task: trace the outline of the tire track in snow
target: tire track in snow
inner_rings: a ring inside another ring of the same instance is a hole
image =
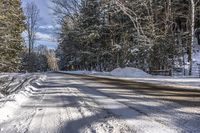
[[[59,99],[59,94],[48,94],[48,90],[45,90],[44,95],[44,96],[40,105],[38,105],[37,110],[37,111],[36,115],[35,115],[33,120],[30,125],[28,132],[39,133],[37,132],[47,133],[51,132],[55,133],[59,133],[59,127],[61,123],[61,109],[60,104],[62,101],[63,100]],[[52,101],[50,100],[54,97],[57,97],[56,102],[49,102],[48,100]]]
[[[121,104],[125,105],[131,109],[135,110],[143,116],[144,116],[150,121],[159,123],[167,127],[169,127],[177,132],[188,131],[186,132],[190,131],[199,133],[199,129],[194,129],[193,126],[182,126],[182,128],[179,128],[181,124],[182,125],[184,125],[189,123],[189,121],[183,122],[185,121],[179,121],[180,118],[185,119],[192,119],[191,116],[195,117],[195,119],[198,119],[199,115],[196,113],[190,113],[190,117],[189,114],[178,110],[170,110],[170,113],[169,110],[171,108],[180,108],[180,109],[184,106],[182,106],[177,103],[169,102],[170,101],[159,100],[151,97],[151,99],[147,99],[150,98],[142,93],[137,93],[134,95],[134,93],[131,95],[130,93],[129,96],[130,96],[134,96],[132,99],[129,97],[127,99],[126,93],[124,97],[123,95],[123,91],[122,94],[112,94],[115,90],[110,89],[102,90],[96,89],[96,85],[93,83],[89,84],[86,82],[87,84],[87,88],[90,88],[88,89],[96,91],[99,93],[116,101]],[[135,98],[137,99],[138,96],[138,94],[141,99],[142,97],[142,102],[145,103],[146,106],[148,102],[152,103],[153,102],[159,105],[167,105],[167,106],[163,108],[161,107],[155,109],[159,109],[154,113],[156,114],[149,113],[149,111],[147,110],[153,111],[151,110],[155,108],[146,108],[145,105],[142,109],[140,106],[136,107],[133,105],[142,104],[141,101],[134,101]],[[177,127],[177,121],[180,125]],[[174,114],[177,114],[173,117],[171,116]],[[177,120],[176,124],[172,121],[176,121]],[[84,80],[80,80],[83,82],[85,82]],[[94,86],[95,86],[95,88],[91,87]],[[193,125],[197,125],[195,124],[193,123]],[[160,115],[157,114],[161,113],[160,114]],[[135,97],[136,96],[137,94],[137,97]]]
[[[136,132],[135,130],[131,129],[124,124],[124,121],[119,119],[116,115],[112,113],[107,110],[99,108],[99,106],[94,99],[93,99],[86,94],[81,91],[77,88],[70,88],[68,89],[73,90],[73,94],[78,98],[79,98],[80,104],[85,106],[81,106],[80,107],[80,111],[82,114],[82,116],[86,117],[91,116],[95,116],[95,118],[94,119],[98,120],[97,121],[89,125],[86,129],[87,131],[94,132],[106,132],[110,133],[117,132]]]
[[[179,132],[177,128],[170,127],[161,121],[158,121],[149,116],[149,115],[138,109],[130,106],[125,103],[118,100],[112,97],[108,94],[102,92],[87,86],[85,87],[78,90],[80,90],[82,94],[86,94],[90,97],[102,108],[108,112],[119,118],[124,119],[124,124],[125,122],[128,127],[133,127],[129,129],[135,129],[134,132],[144,132],[151,133],[152,131],[167,132],[171,133],[174,132]],[[84,84],[84,81],[73,80],[72,83],[77,84],[77,86],[80,84]],[[142,113],[142,117],[138,119],[134,119],[134,117],[141,116]],[[140,125],[144,125],[142,129]],[[120,109],[124,109],[125,110],[120,110]]]

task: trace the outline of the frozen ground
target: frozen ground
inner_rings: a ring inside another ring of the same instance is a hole
[[[32,82],[22,90],[16,94],[13,94],[6,99],[4,104],[0,109],[0,132],[5,133],[10,133],[17,132],[22,133],[26,132],[37,133],[41,132],[56,133],[95,133],[93,132],[102,133],[151,133],[200,133],[200,92],[192,90],[172,89],[164,87],[156,87],[146,84],[141,83],[117,80],[118,79],[109,79],[84,76],[72,75],[54,73],[50,73],[45,76]]]

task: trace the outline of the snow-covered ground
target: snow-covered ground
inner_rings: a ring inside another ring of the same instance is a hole
[[[145,72],[141,70],[136,68],[126,67],[124,68],[117,68],[110,72],[110,75],[117,77],[149,77],[152,75],[150,75]]]
[[[200,78],[188,77],[180,77],[160,76],[156,76],[150,75],[141,70],[135,68],[127,67],[125,68],[118,68],[110,72],[105,72],[87,71],[61,71],[62,73],[79,74],[88,75],[92,76],[103,77],[112,79],[116,79],[129,80],[140,82],[149,83],[161,85],[177,87],[181,88],[196,89],[200,89]]]
[[[144,92],[136,90],[142,87],[146,88],[141,84],[136,84],[133,89],[122,88],[116,84],[113,84],[112,81],[106,80],[100,81],[90,80],[70,75],[59,74],[51,73],[35,81],[24,89],[17,93],[12,95],[0,109],[0,132],[5,133],[11,133],[15,132],[22,133],[26,132],[35,133],[43,132],[54,133],[95,133],[93,132],[102,133],[180,133],[199,133],[200,131],[199,127],[200,121],[199,113],[200,109],[197,103],[199,99],[196,92],[184,92],[154,90],[154,91],[144,89]],[[124,85],[123,81],[120,82]],[[189,95],[195,95],[192,97]],[[128,88],[129,84],[126,85]]]
[[[20,108],[21,104],[28,100],[30,89],[31,91],[30,84],[31,80],[33,80],[33,79],[38,82],[39,85],[40,81],[45,79],[46,78],[45,76],[37,75],[37,76],[33,74],[7,74],[5,75],[11,77],[16,76],[16,80],[14,80],[14,83],[10,83],[16,85],[16,87],[21,83],[21,79],[24,83],[24,80],[28,79],[27,83],[20,86],[19,90],[14,93],[11,94],[6,96],[2,94],[2,97],[0,97],[0,123],[8,119],[13,116],[14,112]],[[1,133],[1,129],[0,131]]]
[[[0,76],[0,99],[5,95],[7,95],[15,91],[16,91],[16,89],[31,76],[30,74],[26,74],[12,73],[1,73]]]

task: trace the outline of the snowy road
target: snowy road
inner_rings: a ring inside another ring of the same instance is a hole
[[[133,132],[144,133],[174,133],[178,132],[189,133],[200,133],[200,91],[195,90],[191,91],[182,89],[176,89],[158,86],[154,86],[150,84],[139,83],[127,81],[106,79],[102,78],[97,78],[86,76],[79,76],[54,73],[49,73],[46,80],[39,84],[35,84],[33,90],[28,93],[28,97],[21,103],[19,107],[8,108],[14,112],[10,115],[10,113],[5,111],[5,109],[0,109],[0,117],[4,112],[7,118],[0,118],[0,132],[5,133],[15,133],[17,132],[22,133],[26,132],[35,133],[76,133],[81,132],[86,133],[91,132],[104,133],[123,133],[128,132],[135,133]]]

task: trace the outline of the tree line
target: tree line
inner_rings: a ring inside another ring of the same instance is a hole
[[[170,70],[177,66],[181,67],[187,65],[189,68],[189,74],[191,74],[193,61],[192,62],[193,48],[195,40],[195,30],[199,28],[200,22],[200,5],[199,0],[66,0],[52,0],[55,6],[54,11],[58,19],[58,21],[62,26],[59,38],[59,46],[57,50],[57,54],[60,59],[59,66],[60,64],[60,69],[66,70],[88,70],[109,71],[117,67],[123,67],[128,66],[140,68],[146,71],[163,70]]]
[[[57,19],[61,27],[59,35],[59,45],[55,55],[53,51],[49,51],[46,47],[39,46],[39,48],[34,47],[36,40],[37,25],[39,12],[38,8],[32,3],[27,4],[26,9],[22,11],[21,0],[0,0],[0,72],[14,72],[27,70],[31,72],[39,70],[45,71],[52,67],[51,69],[57,69],[56,60],[56,56],[59,57],[59,66],[61,70],[88,70],[109,71],[115,68],[128,66],[142,69],[146,71],[163,70],[170,70],[176,67],[188,67],[189,75],[192,72],[194,44],[199,36],[196,31],[200,31],[200,5],[199,0],[111,0],[50,0],[54,4],[53,9]],[[23,31],[26,31],[28,36],[26,42],[22,36]]]
[[[36,47],[35,45],[36,39],[36,34],[38,29],[39,15],[39,10],[34,2],[28,2],[24,9],[22,9],[22,5],[21,0],[0,0],[0,72],[20,72],[25,71],[32,72],[52,70],[57,70],[55,54],[53,50],[49,50],[46,46],[40,45]],[[27,36],[25,37],[22,36],[22,33],[26,33]]]

